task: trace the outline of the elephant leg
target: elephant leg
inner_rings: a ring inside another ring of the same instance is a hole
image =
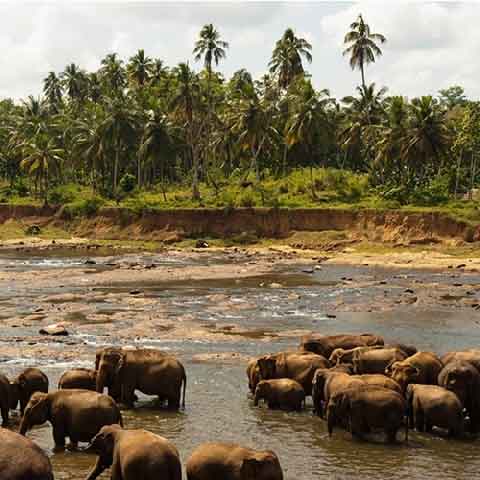
[[[65,429],[61,426],[57,425],[53,425],[53,436],[56,449],[57,448],[64,448],[65,446],[65,440],[66,434]]]
[[[168,409],[173,410],[178,410],[180,407],[180,400],[181,396],[180,391],[178,391],[168,396]]]
[[[3,426],[7,426],[9,423],[9,407],[8,405],[1,407],[2,424]]]
[[[133,385],[125,384],[123,387],[123,391],[122,402],[127,406],[130,408],[134,408],[135,396],[135,388]]]
[[[396,442],[397,428],[387,428],[385,431],[388,443],[394,443]]]
[[[111,468],[111,480],[124,480],[122,474],[120,464],[118,461],[114,461]]]
[[[22,396],[20,399],[20,411],[22,416],[24,415],[24,411],[27,404],[24,397]]]
[[[418,408],[417,408],[414,413],[414,419],[415,427],[417,431],[422,432],[425,430],[424,417],[423,412]]]

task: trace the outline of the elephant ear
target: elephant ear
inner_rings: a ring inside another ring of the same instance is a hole
[[[240,470],[240,480],[254,480],[260,477],[261,464],[262,466],[261,462],[254,458],[245,458],[242,463]]]
[[[115,375],[120,379],[124,368],[126,364],[126,355],[125,353],[121,353],[118,360],[115,371]]]

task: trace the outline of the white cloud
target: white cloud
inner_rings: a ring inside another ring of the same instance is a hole
[[[415,3],[391,0],[387,2],[326,3],[318,2],[262,3],[220,2],[170,3],[92,2],[22,3],[16,2],[0,3],[0,96],[23,97],[41,92],[42,80],[50,70],[62,71],[68,63],[74,62],[88,69],[95,69],[106,54],[116,50],[125,60],[141,47],[148,55],[159,57],[171,65],[188,60],[193,64],[192,48],[202,24],[213,22],[230,45],[227,60],[219,67],[227,76],[243,66],[259,77],[266,70],[274,43],[289,26],[312,43],[314,62],[308,67],[318,88],[328,88],[338,97],[351,93],[359,81],[359,72],[351,72],[347,59],[342,57],[343,38],[350,24],[361,11],[374,30],[387,35],[388,43],[383,47],[384,56],[367,69],[367,80],[389,86],[391,93],[413,96],[437,92],[441,88],[456,83],[463,85],[469,95],[476,98],[480,96],[480,66],[474,55],[480,48],[480,30],[477,25],[480,14],[480,3]]]

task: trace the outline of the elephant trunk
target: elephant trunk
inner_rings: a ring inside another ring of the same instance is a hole
[[[105,373],[101,370],[100,369],[97,373],[96,378],[96,391],[99,393],[103,393],[106,381],[106,377]]]
[[[24,415],[23,417],[20,425],[19,432],[21,436],[22,434],[24,437],[29,429],[29,425],[27,420]]]
[[[259,401],[260,397],[260,394],[257,389],[255,392],[254,399],[254,406],[258,406]]]

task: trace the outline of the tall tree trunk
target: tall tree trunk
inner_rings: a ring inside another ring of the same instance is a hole
[[[458,190],[459,185],[460,169],[462,156],[462,152],[461,151],[458,157],[457,164],[456,178],[454,196],[455,200],[457,200]]]
[[[365,79],[364,69],[364,65],[362,61],[360,64],[361,75],[362,81],[362,85],[364,89],[366,88]]]
[[[114,166],[114,170],[113,175],[114,175],[113,182],[113,189],[115,195],[117,192],[118,177],[119,157],[119,143],[117,139],[116,143],[115,154]]]
[[[199,201],[201,197],[200,198],[199,183],[199,171],[198,156],[194,149],[193,145],[191,145],[192,165],[193,172],[192,173],[192,196],[193,200]]]
[[[473,194],[474,181],[476,173],[476,158],[474,153],[472,149],[471,160],[471,182],[469,196],[469,200],[472,200]]]

